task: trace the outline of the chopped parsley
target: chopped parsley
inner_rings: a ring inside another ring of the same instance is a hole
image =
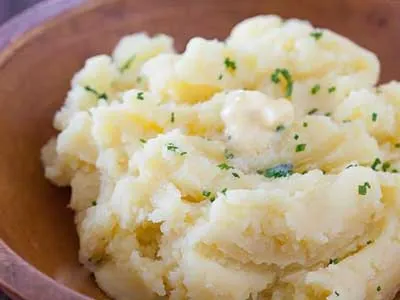
[[[340,294],[336,291],[334,291],[334,293],[336,296],[340,296]]]
[[[136,83],[140,84],[142,82],[143,78],[141,76],[137,76],[136,81]]]
[[[382,170],[385,172],[390,168],[391,164],[390,162],[384,162],[382,166]]]
[[[330,258],[329,263],[328,265],[335,264],[335,265],[339,263],[340,259],[339,261],[339,258],[333,258],[335,259],[331,259]]]
[[[234,158],[234,154],[232,153],[227,149],[225,149],[224,153],[224,157],[227,159],[232,159]]]
[[[132,63],[135,59],[136,58],[136,54],[132,55],[120,68],[120,72],[122,73],[129,69]]]
[[[202,193],[203,196],[208,198],[211,194],[211,192],[206,190],[205,189]]]
[[[221,190],[221,193],[225,195],[226,195],[227,189],[228,188],[223,188],[225,189]]]
[[[373,112],[372,115],[372,121],[375,122],[377,121],[378,115],[376,112]]]
[[[305,151],[306,147],[306,144],[298,144],[297,146],[296,144],[295,152],[301,152]]]
[[[368,240],[366,243],[366,245],[368,245],[372,244],[373,241],[372,240]]]
[[[395,146],[395,148],[400,148],[400,143],[396,143]]]
[[[97,205],[97,201],[92,201],[91,205],[92,203],[92,206],[96,206]]]
[[[171,113],[170,122],[173,123],[175,122],[175,113],[173,112]]]
[[[396,169],[392,169],[392,171],[390,172],[394,173],[398,173],[398,170]]]
[[[225,68],[228,70],[232,72],[236,70],[237,66],[236,67],[236,62],[228,57],[226,57],[224,61]]]
[[[307,122],[303,122],[303,127],[308,127],[308,123]]]
[[[223,76],[224,75],[220,74],[219,73],[218,80],[222,80]]]
[[[278,68],[271,74],[271,81],[276,84],[277,84],[281,82],[281,80],[280,76],[281,76],[285,79],[286,83],[286,92],[285,96],[288,98],[291,97],[293,90],[293,80],[291,75],[287,69],[283,68],[284,69]]]
[[[315,108],[311,109],[308,113],[308,115],[312,115],[316,113],[318,110],[317,108]]]
[[[285,129],[285,126],[283,125],[279,125],[276,127],[276,131],[278,132],[281,131]]]
[[[368,188],[371,189],[371,187],[369,183],[367,182],[366,181],[363,185],[359,185],[358,188],[358,193],[359,195],[363,195],[363,196],[367,194],[367,190]]]
[[[216,166],[222,170],[226,170],[233,169],[235,168],[225,163],[222,163]]]
[[[168,143],[166,146],[168,151],[174,152],[182,156],[186,155],[187,153],[188,152],[184,152],[180,151],[180,150],[177,146],[172,143]]]
[[[239,174],[238,174],[234,172],[231,174],[236,178],[240,178]]]
[[[140,140],[141,144],[142,143],[144,144],[148,141],[142,138]]]
[[[91,87],[89,86],[84,86],[85,90],[93,94],[99,99],[103,99],[108,100],[108,97],[106,93],[100,93]]]
[[[311,91],[310,89],[312,95],[315,95],[319,90],[320,92],[321,87],[320,84],[315,84],[311,89]]]
[[[298,140],[299,139],[299,135],[297,134],[295,134],[294,137],[295,140]]]
[[[334,86],[328,88],[328,93],[334,93],[336,91],[336,87]]]
[[[293,165],[289,163],[283,163],[285,164],[280,164],[274,167],[266,169],[265,171],[261,171],[261,174],[266,177],[269,178],[276,178],[287,177],[293,174]]]
[[[311,38],[312,37],[316,40],[317,40],[321,39],[323,35],[323,31],[317,30],[316,30],[310,33]]]
[[[359,165],[355,163],[352,163],[348,165],[348,167],[347,165],[345,169],[348,169],[353,167],[357,167]]]
[[[376,290],[378,291],[376,292],[380,292],[382,290],[381,287],[382,286],[377,286]]]
[[[330,116],[333,114],[331,112],[327,112],[326,114],[325,112],[325,116],[329,117]]]
[[[144,100],[144,93],[142,92],[138,92],[136,98],[139,100]]]
[[[381,165],[381,160],[378,158],[376,158],[371,166],[372,169],[375,170],[376,170],[376,168],[380,163]]]
[[[350,120],[343,120],[342,123],[350,123],[352,121]]]

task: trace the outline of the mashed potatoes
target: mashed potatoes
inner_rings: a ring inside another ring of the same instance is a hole
[[[171,38],[164,35],[150,37],[142,33],[124,37],[111,56],[103,55],[90,58],[74,78],[64,106],[56,113],[54,126],[61,132],[43,148],[42,154],[46,175],[56,185],[72,187],[70,207],[76,212],[76,221],[80,242],[80,261],[94,273],[99,286],[116,300],[147,299],[289,300],[324,299],[392,299],[400,285],[400,176],[396,174],[400,169],[400,82],[393,82],[376,87],[380,66],[376,56],[345,38],[325,29],[317,29],[307,22],[293,19],[285,21],[276,16],[259,16],[244,21],[235,27],[226,41],[192,38],[181,55],[174,51]]]

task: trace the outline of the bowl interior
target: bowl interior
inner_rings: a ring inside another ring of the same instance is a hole
[[[91,281],[87,272],[83,271],[77,260],[78,242],[73,222],[73,213],[66,207],[70,190],[56,188],[44,179],[40,161],[40,148],[55,132],[52,128],[52,118],[55,112],[62,104],[72,76],[83,64],[86,58],[98,54],[109,53],[122,35],[139,31],[146,31],[152,34],[162,32],[172,35],[176,40],[177,49],[182,50],[190,37],[199,35],[208,38],[224,38],[234,24],[245,18],[259,14],[278,14],[282,16],[308,19],[317,26],[330,28],[350,38],[378,54],[382,64],[381,80],[400,79],[400,61],[397,56],[400,51],[400,3],[393,0],[331,0],[327,1],[309,0],[271,0],[267,1],[251,0],[192,1],[182,0],[171,1],[161,0],[102,0],[64,15],[8,46],[0,55],[0,237],[25,260],[44,273],[73,289],[96,298],[104,297]],[[53,1],[55,6],[62,1]]]

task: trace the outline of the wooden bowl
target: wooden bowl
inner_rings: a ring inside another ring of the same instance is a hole
[[[224,38],[234,24],[244,18],[258,14],[279,14],[285,17],[294,17],[308,19],[318,26],[331,28],[377,53],[382,63],[382,81],[400,78],[400,0],[302,0],[246,0],[206,0],[198,1],[176,0],[108,0],[94,1],[72,0],[54,0],[42,3],[10,21],[0,29],[0,247],[0,287],[18,299],[88,299],[85,295],[99,299],[107,299],[96,287],[89,275],[77,262],[78,241],[73,222],[73,213],[66,207],[70,190],[53,187],[44,177],[39,158],[40,148],[54,132],[52,128],[52,116],[63,102],[72,76],[83,64],[86,58],[101,53],[109,53],[122,35],[143,30],[152,33],[164,32],[176,38],[178,50],[182,50],[190,36],[200,35],[209,38]]]

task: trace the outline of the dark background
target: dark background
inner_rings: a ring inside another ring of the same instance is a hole
[[[0,0],[0,24],[4,23],[7,19],[21,11],[43,0]]]

